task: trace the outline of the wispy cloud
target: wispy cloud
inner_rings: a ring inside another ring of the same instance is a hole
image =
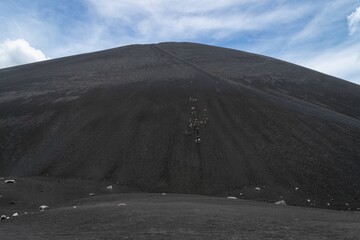
[[[334,76],[348,80],[351,80],[356,83],[360,84],[360,72],[359,68],[360,64],[360,43],[352,42],[332,48],[325,51],[317,52],[312,53],[314,54],[305,53],[304,55],[298,54],[295,56],[284,56],[283,58],[287,59],[291,61],[312,69]]]
[[[308,23],[305,27],[291,38],[282,52],[276,56],[282,59],[299,64],[312,69],[347,80],[360,84],[360,45],[359,36],[352,36],[348,37],[348,25],[349,17],[355,15],[359,8],[348,17],[347,16],[355,9],[354,4],[349,4],[350,1],[333,1],[327,5],[323,5],[319,12]]]
[[[300,19],[304,16],[309,9],[309,6],[305,4],[275,4],[273,7],[270,1],[265,0],[260,2],[252,0],[234,1],[235,0],[217,1],[207,1],[203,0],[197,1],[186,0],[182,1],[176,1],[172,0],[168,1],[163,0],[155,1],[128,0],[118,1],[104,0],[102,1],[88,0],[89,4],[98,15],[114,28],[128,26],[128,34],[136,38],[140,38],[151,41],[159,41],[172,39],[176,40],[187,39],[185,40],[201,39],[206,35],[207,39],[219,40],[235,34],[247,31],[258,31],[270,28],[275,25],[288,24]],[[295,7],[297,10],[297,14],[292,13]]]
[[[357,8],[357,9],[348,16],[349,33],[351,35],[352,35],[356,32],[357,32],[359,24],[360,24],[360,7]]]

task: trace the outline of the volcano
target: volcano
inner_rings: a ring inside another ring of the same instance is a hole
[[[21,177],[42,176],[112,181],[130,188],[148,192],[165,192],[213,195],[240,195],[250,199],[279,200],[280,196],[291,204],[308,205],[307,198],[317,199],[319,207],[329,201],[335,201],[332,206],[358,203],[360,196],[360,86],[355,84],[283,61],[268,57],[235,50],[192,43],[161,43],[145,45],[133,45],[97,52],[62,58],[15,67],[0,70],[0,175]]]

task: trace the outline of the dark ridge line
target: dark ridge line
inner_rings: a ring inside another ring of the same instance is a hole
[[[218,76],[213,75],[202,69],[193,64],[192,64],[181,58],[165,50],[160,48],[155,45],[152,45],[153,49],[154,49],[170,57],[171,58],[173,58],[191,67],[196,70],[201,72],[206,75],[210,76],[211,78],[215,78],[215,82],[217,77]],[[196,154],[199,160],[198,167],[200,184],[201,186],[201,191],[205,190],[204,189],[204,171],[203,167],[204,163],[203,162],[204,160],[201,153],[201,145],[196,147]]]
[[[320,116],[324,117],[324,114],[329,116],[334,121],[360,128],[360,121],[357,119],[341,113],[335,111],[307,101],[291,96],[278,92],[271,93],[245,85],[241,83],[222,77],[216,75],[203,69],[195,64],[192,63],[170,52],[155,45],[153,47],[166,54],[182,62],[212,78],[218,83],[222,83],[227,84],[231,83],[242,88],[246,89],[260,97],[270,99],[273,103],[276,102],[289,109],[296,110],[302,112],[299,108],[305,108],[302,110],[307,110],[307,112],[313,116],[320,117]],[[347,121],[338,119],[338,117],[347,119]],[[288,103],[294,107],[291,107],[283,102]],[[316,110],[320,111],[320,115],[315,112]]]
[[[159,47],[155,45],[153,45],[153,47],[161,52],[166,54],[173,58],[174,58],[179,61],[182,62],[187,65],[201,72],[206,75],[211,77],[212,78],[217,81],[220,80],[221,82],[222,78],[205,70],[194,64],[181,58],[170,52]]]

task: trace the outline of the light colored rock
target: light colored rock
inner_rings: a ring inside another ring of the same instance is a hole
[[[40,211],[44,211],[49,209],[49,207],[45,205],[41,205],[39,208]]]
[[[78,208],[76,207],[78,206],[73,206],[74,209]]]
[[[285,205],[286,206],[287,205],[285,201],[283,200],[281,200],[276,202],[273,204],[280,205]]]
[[[20,216],[19,215],[18,213],[15,213],[11,216],[16,217]]]
[[[237,199],[237,197],[231,196],[226,197],[229,199]]]
[[[7,218],[7,216],[5,215],[1,215],[0,220],[6,220]]]
[[[164,194],[164,196],[168,194],[164,193],[162,193],[163,196]]]
[[[300,189],[297,187],[295,187],[295,191],[298,191]]]
[[[14,184],[17,182],[13,179],[7,179],[9,180],[5,180],[4,183],[7,184]]]
[[[89,196],[95,196],[95,193],[90,193]]]
[[[119,203],[118,206],[126,206],[128,204],[124,203]]]
[[[110,185],[106,187],[108,190],[112,190],[114,188],[112,187],[114,186]]]
[[[257,191],[260,191],[262,189],[259,187],[255,187],[256,192]]]

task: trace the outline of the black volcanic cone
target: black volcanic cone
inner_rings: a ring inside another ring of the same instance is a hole
[[[250,196],[257,197],[248,190],[257,186],[274,191],[281,190],[285,195],[297,187],[302,194],[327,198],[341,197],[356,201],[360,194],[360,89],[358,85],[275,59],[234,50],[189,43],[164,43],[155,45],[135,45],[0,70],[0,175],[30,176],[41,175],[113,180],[125,185],[147,191],[160,191],[211,194],[217,194],[246,192]]]

